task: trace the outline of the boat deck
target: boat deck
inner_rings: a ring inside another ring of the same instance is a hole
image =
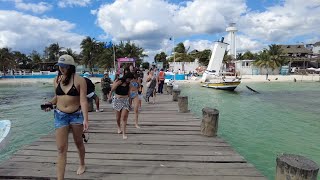
[[[128,179],[139,180],[208,180],[263,180],[267,179],[240,155],[226,142],[222,138],[216,137],[205,137],[200,134],[200,119],[196,117],[191,113],[178,113],[178,107],[177,102],[172,102],[172,96],[166,95],[158,95],[156,104],[143,104],[143,109],[140,114],[141,130],[134,127],[133,113],[130,113],[128,123],[128,140],[122,140],[122,135],[117,134],[115,116],[109,104],[101,103],[106,112],[93,112],[89,114],[90,126],[90,139],[86,145],[86,163],[87,169],[85,173],[81,175],[76,175],[76,170],[79,163],[78,155],[71,134],[69,136],[69,148],[65,179],[93,179],[124,180]],[[54,135],[50,134],[27,146],[17,152],[8,160],[0,165],[0,179],[55,179],[56,175],[55,170],[55,163],[57,154]]]

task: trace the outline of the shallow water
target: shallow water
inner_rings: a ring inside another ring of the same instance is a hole
[[[24,146],[29,144],[37,140],[42,136],[53,133],[54,129],[53,112],[45,112],[41,110],[40,105],[46,101],[50,100],[54,95],[54,88],[52,83],[20,83],[16,84],[0,84],[0,119],[6,119],[11,120],[11,129],[9,134],[7,137],[5,146],[0,152],[0,162],[8,158],[15,152]],[[96,87],[97,91],[97,95],[100,96],[100,83]]]
[[[1,151],[0,156],[0,161],[7,158],[13,153],[24,145],[28,144],[38,139],[39,137],[47,134],[53,130],[52,119],[52,113],[47,113],[40,110],[40,105],[44,100],[45,97],[49,99],[53,96],[53,86],[45,83],[23,83],[19,84],[0,84],[0,119],[6,119],[11,120],[11,129],[9,134],[6,145]]]
[[[250,162],[256,166],[262,173],[270,179],[274,179],[276,163],[276,156],[282,153],[292,153],[302,155],[316,161],[320,166],[320,145],[319,141],[320,133],[320,101],[319,97],[320,91],[320,83],[269,83],[242,83],[234,92],[230,92],[200,87],[198,84],[188,84],[182,85],[182,90],[181,94],[189,96],[189,107],[197,116],[202,117],[202,107],[212,107],[220,110],[219,127],[218,134],[225,139],[242,155]],[[247,89],[247,85],[261,93],[257,94]]]

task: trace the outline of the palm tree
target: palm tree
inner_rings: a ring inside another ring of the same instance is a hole
[[[20,69],[28,69],[28,66],[30,69],[31,65],[32,60],[28,57],[27,56],[27,55],[18,51],[14,51],[13,54],[14,59],[16,63]]]
[[[113,48],[111,47],[109,48],[102,49],[102,53],[99,54],[97,64],[100,67],[102,67],[106,69],[106,68],[110,68],[114,66],[114,57]]]
[[[94,65],[94,55],[96,51],[96,49],[97,43],[95,39],[90,37],[85,37],[87,38],[83,39],[80,45],[82,50],[81,52],[83,63],[84,64],[90,68],[91,73]]]
[[[210,49],[206,49],[202,51],[194,50],[189,53],[189,56],[190,54],[193,58],[194,59],[198,59],[199,63],[203,65],[203,66],[207,66],[209,63],[209,62],[211,55],[211,51]]]
[[[168,65],[167,58],[167,54],[166,56],[165,52],[161,52],[160,54],[156,54],[154,58],[154,61],[157,62],[163,62],[163,67],[165,68],[169,67],[166,65]]]
[[[282,55],[283,55],[283,51],[280,45],[272,44],[270,46],[269,44],[269,49],[268,51],[270,55],[272,60],[277,62],[277,64],[283,65],[288,62],[286,60]]]
[[[242,59],[247,60],[252,60],[256,59],[257,55],[253,53],[249,52],[251,51],[247,51],[242,55]]]
[[[144,52],[144,49],[138,46],[134,43],[132,43],[129,41],[128,41],[125,43],[121,41],[120,44],[115,46],[116,52],[116,58],[124,57],[133,58],[136,60],[136,64],[138,67],[141,63],[144,57],[148,57],[147,56]]]
[[[172,62],[174,61],[179,62],[193,62],[195,59],[192,55],[188,53],[188,52],[190,48],[191,47],[185,48],[185,47],[183,43],[178,43],[176,47],[174,49],[174,56],[169,58],[169,61]]]
[[[61,55],[61,51],[62,47],[60,47],[58,43],[52,43],[54,44],[50,44],[49,47],[46,47],[44,53],[44,54],[46,61],[50,62],[54,62],[58,60],[59,56]]]
[[[81,59],[79,55],[74,51],[70,48],[68,48],[64,51],[60,52],[60,55],[67,54],[73,57],[75,61],[75,62],[79,64]]]
[[[37,51],[33,50],[31,54],[30,53],[29,57],[32,61],[32,67],[30,68],[31,70],[35,67],[37,67],[35,66],[42,62],[41,56]]]
[[[271,58],[271,56],[268,50],[264,49],[264,50],[260,52],[257,58],[257,60],[253,62],[253,64],[261,69],[262,68],[266,68],[267,70],[267,74],[268,72],[268,68],[271,68],[272,70],[272,71],[281,65],[280,64],[280,63]]]
[[[8,69],[13,68],[16,64],[16,62],[15,62],[13,54],[11,53],[9,48],[1,48],[0,51],[0,67],[2,68],[4,75]]]
[[[242,53],[238,53],[236,57],[237,60],[243,60],[243,54]]]

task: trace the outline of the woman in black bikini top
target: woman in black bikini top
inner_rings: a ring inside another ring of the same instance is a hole
[[[54,110],[54,121],[55,127],[56,143],[58,151],[57,170],[57,179],[63,179],[65,170],[67,153],[69,129],[71,129],[73,133],[73,137],[80,157],[80,165],[77,171],[77,174],[82,174],[85,170],[85,164],[84,160],[85,154],[85,148],[83,143],[82,136],[83,132],[88,130],[88,105],[86,96],[87,94],[87,88],[85,79],[81,77],[75,73],[75,66],[74,59],[69,54],[60,56],[57,64],[59,67],[59,73],[54,82],[56,96],[49,103],[57,105],[57,109]]]

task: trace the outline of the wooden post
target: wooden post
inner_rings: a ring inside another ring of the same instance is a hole
[[[181,90],[179,89],[173,89],[173,94],[172,92],[173,97],[172,100],[174,101],[178,101],[178,97],[180,94]]]
[[[185,113],[189,112],[188,107],[188,96],[178,96],[178,103],[179,111],[177,111],[181,113]]]
[[[289,154],[282,154],[276,158],[277,167],[276,168],[276,175],[275,180],[317,180],[317,176],[319,169],[319,167],[315,162],[304,157],[299,155]]]
[[[173,85],[167,85],[167,90],[168,94],[172,95],[173,87]]]
[[[218,127],[219,111],[216,109],[211,108],[207,107],[206,107],[202,109],[203,117],[201,124],[201,133],[206,136],[213,137],[217,135]]]
[[[168,95],[167,84],[168,83],[164,83],[163,88],[164,89],[164,93],[167,93]]]
[[[88,102],[88,112],[93,112],[94,110],[93,102],[93,98],[87,98]]]

